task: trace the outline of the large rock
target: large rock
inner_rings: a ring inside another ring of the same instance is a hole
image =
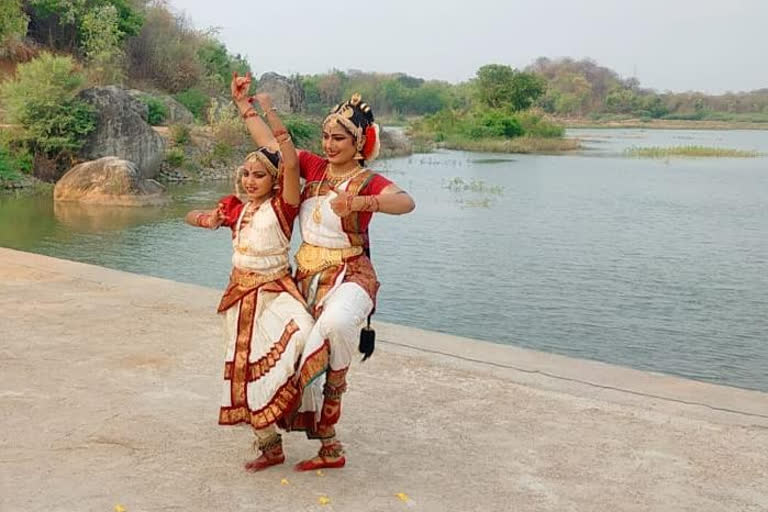
[[[263,74],[260,78],[258,85],[259,92],[265,92],[271,95],[275,107],[282,112],[296,113],[302,111],[304,104],[304,90],[300,83],[295,79],[285,77],[275,73],[269,72]]]
[[[133,97],[126,91],[116,86],[88,88],[80,93],[79,97],[97,109],[97,125],[78,155],[82,160],[93,160],[107,156],[115,156],[136,163],[142,176],[150,178],[155,176],[164,158],[165,143],[161,136],[157,134],[147,122],[148,108],[144,103]]]
[[[194,121],[194,115],[182,104],[169,95],[157,95],[134,89],[126,91],[130,96],[144,103],[143,98],[150,97],[162,101],[168,111],[167,115],[163,124],[167,125],[172,124],[192,124]]]
[[[91,204],[126,206],[160,205],[168,201],[164,187],[154,180],[142,177],[136,164],[132,162],[114,157],[105,157],[97,160],[81,163],[69,170],[56,184],[54,190],[54,201],[75,201]]]
[[[380,158],[387,158],[411,155],[413,152],[412,144],[405,134],[402,128],[396,127],[389,127],[387,128],[381,127],[380,132],[381,145],[380,154]]]

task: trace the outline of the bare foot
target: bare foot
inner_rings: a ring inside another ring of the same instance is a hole
[[[246,471],[253,472],[257,472],[267,468],[274,465],[282,464],[285,460],[285,457],[282,453],[278,456],[270,456],[266,454],[262,454],[257,458],[253,460],[246,463],[244,467]]]
[[[337,457],[329,457],[317,456],[311,459],[305,460],[298,463],[294,466],[294,471],[310,471],[327,468],[339,468],[344,467],[346,461],[344,455]]]

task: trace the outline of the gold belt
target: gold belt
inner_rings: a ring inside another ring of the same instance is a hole
[[[310,273],[316,273],[331,267],[343,264],[345,260],[363,253],[363,248],[359,246],[348,247],[344,248],[332,248],[320,247],[305,243],[303,242],[295,256],[297,265],[300,271]]]
[[[269,274],[262,274],[252,271],[247,271],[236,268],[232,271],[230,279],[233,283],[246,288],[253,288],[268,282],[274,281],[284,276],[289,275],[289,271],[285,269]]]

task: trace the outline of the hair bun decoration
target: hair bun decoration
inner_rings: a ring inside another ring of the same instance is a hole
[[[380,150],[380,132],[378,124],[372,123],[365,129],[365,143],[361,152],[366,161],[372,161],[378,157]]]

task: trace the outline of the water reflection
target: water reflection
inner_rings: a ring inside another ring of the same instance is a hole
[[[53,206],[54,216],[59,223],[74,233],[98,233],[108,231],[118,231],[148,223],[162,216],[164,208],[155,206],[135,207],[86,204],[75,202],[68,202],[54,201]]]

